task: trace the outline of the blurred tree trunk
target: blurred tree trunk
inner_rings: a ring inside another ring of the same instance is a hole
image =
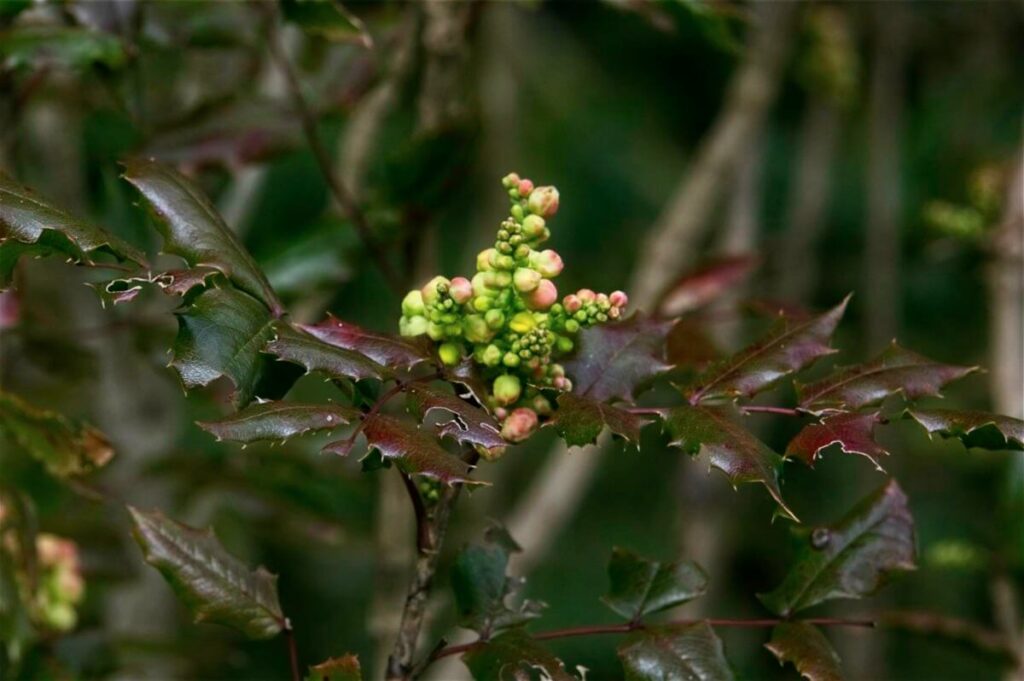
[[[865,300],[866,338],[870,348],[875,349],[884,345],[896,336],[899,330],[901,301],[899,276],[900,262],[902,210],[902,158],[903,118],[908,25],[899,5],[878,6],[874,16],[874,42],[870,81],[868,133],[866,241],[862,271]]]
[[[760,4],[756,16],[760,25],[752,30],[748,50],[729,83],[720,113],[701,145],[693,161],[646,240],[629,291],[636,308],[651,310],[663,290],[693,259],[710,215],[768,113],[777,92],[790,42],[791,30],[798,7],[795,3]],[[526,571],[540,560],[557,535],[571,519],[600,463],[601,444],[580,448],[569,455],[568,448],[559,441],[548,456],[546,463],[510,514],[508,527],[525,549],[512,559],[517,570]]]
[[[815,91],[810,93],[801,124],[796,163],[796,176],[790,192],[786,227],[779,248],[778,294],[781,300],[803,303],[809,303],[810,294],[818,280],[818,261],[815,251],[827,211],[832,179],[831,170],[837,147],[841,120],[840,112],[832,97]]]

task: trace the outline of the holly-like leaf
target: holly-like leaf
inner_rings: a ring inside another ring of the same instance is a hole
[[[169,271],[145,276],[116,279],[98,284],[89,284],[97,291],[103,305],[116,305],[134,300],[147,286],[155,285],[167,295],[185,298],[195,289],[208,286],[210,279],[220,274],[217,270],[210,268],[196,268],[192,269]]]
[[[114,457],[114,450],[104,434],[92,426],[75,422],[58,413],[37,408],[8,393],[0,391],[0,433],[25,452],[44,464],[51,473],[61,477],[88,473],[107,464]]]
[[[660,317],[667,318],[676,317],[704,306],[712,302],[732,287],[748,277],[758,263],[757,258],[747,255],[724,257],[705,263],[683,276],[666,291],[658,305],[658,313]]]
[[[692,403],[725,398],[751,397],[772,386],[785,377],[804,368],[818,358],[836,352],[828,344],[845,311],[849,296],[838,305],[820,316],[795,322],[782,318],[766,336],[732,356],[713,365],[699,378],[690,398]]]
[[[792,519],[797,519],[784,503],[779,486],[778,473],[782,463],[782,458],[735,421],[733,411],[727,407],[693,406],[684,405],[670,410],[664,416],[665,427],[672,439],[669,445],[679,447],[689,454],[705,459],[709,465],[723,471],[733,485],[750,482],[763,484],[778,504],[783,514]]]
[[[266,352],[286,361],[303,366],[307,372],[321,372],[335,378],[346,378],[354,380],[372,379],[384,380],[391,377],[391,373],[388,369],[359,352],[345,349],[322,341],[308,334],[298,331],[289,325],[277,322],[274,327],[274,339],[264,348]]]
[[[229,417],[218,421],[196,423],[203,429],[212,434],[219,440],[228,440],[245,443],[249,443],[261,440],[282,441],[313,431],[330,430],[350,423],[361,416],[361,412],[355,408],[334,404],[305,404],[276,401],[252,405]]]
[[[907,498],[895,481],[890,481],[858,504],[835,526],[818,528],[809,533],[801,544],[794,565],[780,586],[770,593],[759,595],[760,600],[773,612],[785,616],[828,600],[839,598],[860,598],[871,594],[881,587],[891,573],[915,569],[915,537],[913,520],[907,505]]]
[[[261,381],[269,372],[270,359],[260,353],[273,336],[273,319],[264,305],[246,293],[229,286],[216,286],[202,292],[192,303],[177,313],[179,328],[173,347],[173,357],[171,364],[178,372],[186,389],[204,386],[223,376],[228,377],[236,386],[235,401],[238,406],[244,406],[254,399]]]
[[[764,645],[778,660],[783,666],[788,662],[794,665],[800,676],[810,681],[843,681],[840,658],[824,634],[815,626],[802,622],[788,622],[777,625],[773,630],[772,639]]]
[[[635,393],[646,381],[672,368],[665,361],[665,339],[674,322],[652,320],[635,313],[629,320],[590,327],[579,332],[578,349],[575,355],[563,364],[573,381],[575,393],[602,402],[617,399],[632,403]]]
[[[144,255],[129,244],[87,221],[76,218],[40,197],[0,171],[0,289],[9,285],[15,264],[21,255],[36,256],[58,254],[72,261],[93,264],[93,254],[104,252],[122,261],[132,261],[141,266],[147,265]]]
[[[966,447],[975,447],[996,450],[1024,450],[1024,421],[1009,417],[978,411],[943,410],[939,409],[926,410],[912,409],[905,413],[924,427],[930,436],[955,437],[960,439]]]
[[[645,558],[629,551],[617,547],[613,549],[608,568],[610,585],[609,592],[602,599],[612,610],[631,621],[637,621],[646,615],[685,603],[704,594],[707,587],[707,575],[696,563],[685,561],[665,563]]]
[[[461,626],[472,629],[487,638],[495,631],[520,624],[540,616],[545,604],[527,599],[515,607],[507,603],[523,584],[523,580],[506,574],[510,553],[521,550],[502,527],[493,527],[486,533],[484,543],[468,545],[457,556],[451,572],[452,585]]]
[[[821,380],[811,384],[797,386],[800,408],[809,412],[818,414],[829,411],[859,408],[880,403],[886,398],[897,393],[902,393],[906,399],[912,400],[920,397],[936,395],[948,383],[976,371],[978,367],[964,367],[938,363],[903,348],[894,343],[870,362],[839,370]]]
[[[552,681],[579,681],[576,677],[566,671],[562,661],[545,649],[522,628],[514,628],[469,650],[461,658],[468,668],[476,681],[514,681],[525,678],[532,672],[540,672],[542,678]]]
[[[710,626],[704,622],[683,627],[668,627],[648,628],[631,636],[619,647],[617,652],[624,669],[626,681],[665,681],[669,680],[704,681],[730,681],[735,678],[725,657],[723,644]]]
[[[459,363],[453,366],[442,366],[441,371],[443,380],[462,388],[456,392],[461,396],[471,398],[481,405],[486,404],[489,393],[488,383],[483,376],[479,366],[472,358],[468,357],[462,359]]]
[[[614,406],[569,392],[559,394],[557,400],[558,408],[549,424],[553,427],[569,446],[581,446],[594,443],[602,430],[606,427],[616,434],[633,443],[638,442],[641,429],[645,422],[644,418]]]
[[[430,362],[433,357],[430,347],[419,337],[412,339],[377,333],[330,316],[328,319],[316,325],[298,325],[299,328],[326,343],[362,354],[380,364],[393,369],[408,369],[422,362]]]
[[[435,438],[412,423],[389,415],[376,414],[365,419],[363,430],[370,448],[377,450],[383,459],[396,461],[407,473],[436,479],[446,484],[460,483],[475,484],[487,484],[469,479],[470,466],[444,449]],[[351,440],[327,444],[322,451],[346,455],[351,447]]]
[[[317,665],[311,666],[307,675],[305,681],[362,681],[363,677],[358,657],[352,654],[347,654],[339,658],[331,658]]]
[[[0,65],[9,70],[51,68],[86,69],[99,65],[112,69],[119,68],[126,63],[127,57],[124,45],[116,36],[80,27],[45,25],[28,25],[9,29],[0,33]]]
[[[164,238],[164,251],[181,257],[192,267],[209,267],[219,270],[241,289],[264,303],[276,317],[284,312],[281,304],[262,271],[225,223],[210,201],[193,182],[171,167],[149,160],[133,159],[125,162],[125,179],[140,191],[156,221],[159,230]]]
[[[129,507],[134,526],[133,535],[142,549],[146,561],[158,569],[180,598],[194,614],[196,622],[208,622],[233,627],[253,639],[271,638],[287,626],[277,595],[276,577],[261,567],[253,571],[225,550],[211,530],[200,530],[172,521],[158,511],[148,513]]]
[[[284,18],[288,21],[296,24],[309,33],[321,36],[331,41],[344,42],[357,42],[366,48],[373,48],[373,40],[364,23],[340,2],[324,2],[320,0],[282,0],[281,7]]]
[[[427,417],[432,411],[440,410],[450,414],[455,418],[438,425],[438,433],[442,436],[449,436],[461,444],[466,444],[483,449],[492,457],[498,455],[507,446],[507,442],[501,437],[499,424],[485,411],[452,394],[444,393],[424,384],[417,384],[409,389],[408,394],[422,418]]]
[[[880,458],[889,454],[886,450],[876,443],[874,436],[874,428],[882,420],[877,412],[862,413],[858,412],[828,414],[820,422],[807,425],[790,442],[785,453],[785,457],[800,459],[809,466],[813,465],[823,450],[834,444],[838,444],[844,453],[864,455],[881,471]]]

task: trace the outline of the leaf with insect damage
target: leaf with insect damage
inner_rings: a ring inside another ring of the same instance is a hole
[[[424,384],[415,384],[408,389],[408,397],[423,420],[433,411],[443,411],[455,417],[438,425],[438,434],[451,437],[457,442],[483,449],[492,458],[502,452],[508,443],[500,436],[500,427],[496,420],[482,408],[475,406],[453,394],[443,392]]]
[[[472,648],[461,657],[463,661],[469,669],[475,681],[512,681],[530,677],[531,672],[539,672],[542,678],[551,681],[580,681],[575,676],[567,672],[562,661],[555,656],[537,642],[523,628],[514,628],[490,640]]]
[[[879,460],[889,453],[875,441],[874,430],[877,424],[881,423],[881,418],[878,412],[849,412],[826,415],[817,423],[807,425],[790,441],[785,453],[785,458],[797,458],[811,467],[820,456],[822,451],[832,445],[839,445],[842,451],[849,454],[859,454],[869,459],[878,469],[882,470]]]

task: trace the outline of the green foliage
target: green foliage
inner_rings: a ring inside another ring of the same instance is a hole
[[[663,563],[645,558],[621,548],[615,548],[610,559],[608,570],[610,584],[609,593],[602,599],[612,610],[631,621],[637,621],[649,614],[680,605],[704,594],[707,587],[707,576],[699,566],[692,562],[686,561]]]
[[[856,598],[870,595],[880,588],[891,573],[915,569],[916,552],[914,526],[905,494],[893,480],[863,500],[835,525],[803,533],[795,562],[788,575],[776,589],[759,597],[768,608],[779,615],[786,616],[825,601],[840,598]]]
[[[660,627],[646,629],[633,635],[618,648],[618,654],[624,668],[626,681],[659,681],[665,679],[692,679],[696,681],[730,681],[735,678],[725,658],[723,644],[712,628],[706,622],[682,627]]]
[[[18,70],[52,67],[82,70],[97,66],[115,69],[125,66],[127,54],[124,46],[116,36],[78,27],[46,26],[22,26],[0,33],[0,60],[5,68]]]
[[[389,370],[362,354],[326,343],[283,323],[275,323],[272,340],[264,346],[265,351],[281,360],[300,365],[308,372],[321,372],[332,378],[342,379],[361,380],[370,378],[384,380],[393,377]]]
[[[250,406],[224,419],[213,422],[197,422],[199,426],[219,439],[247,443],[263,440],[277,440],[284,441],[310,432],[335,429],[356,420],[361,414],[359,410],[335,404],[305,404],[286,402],[268,402]]]
[[[250,638],[261,639],[273,637],[287,627],[287,621],[282,612],[277,593],[277,577],[261,567],[253,572],[224,549],[211,530],[198,530],[168,519],[160,511],[148,513],[129,507],[134,527],[134,536],[148,562],[159,570],[178,596],[192,611],[196,621],[220,624],[237,629]]]
[[[522,628],[514,628],[465,653],[462,658],[476,681],[513,681],[532,671],[538,671],[552,681],[578,681],[574,676],[566,671],[563,663],[534,640]]]
[[[781,665],[792,663],[800,675],[810,681],[842,681],[843,677],[839,657],[826,637],[817,627],[803,622],[788,622],[777,625],[773,630],[771,639],[765,646],[779,661]]]
[[[1001,450],[1024,450],[1024,421],[1008,417],[985,412],[930,409],[931,410],[911,409],[905,413],[925,428],[930,435],[959,438],[965,446]]]
[[[594,443],[604,428],[632,443],[638,443],[644,419],[640,416],[606,403],[580,396],[573,392],[561,393],[557,399],[558,407],[551,424],[569,446],[580,446]]]

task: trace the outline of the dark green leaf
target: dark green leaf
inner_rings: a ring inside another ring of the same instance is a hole
[[[452,394],[441,392],[425,384],[417,384],[410,388],[408,394],[422,417],[427,417],[431,411],[440,410],[451,414],[454,418],[437,426],[440,436],[449,436],[461,444],[466,444],[482,449],[490,459],[502,453],[507,444],[500,434],[500,428],[497,422],[484,410]]]
[[[795,516],[784,503],[779,486],[778,473],[782,463],[782,458],[736,422],[733,411],[727,407],[691,406],[684,405],[670,410],[664,417],[665,426],[672,439],[670,445],[679,447],[689,454],[705,459],[709,465],[723,471],[733,484],[752,482],[764,484],[785,515],[795,520]]]
[[[125,162],[125,179],[139,190],[155,218],[164,240],[164,251],[180,256],[192,267],[211,267],[220,271],[240,288],[264,303],[276,317],[284,311],[281,304],[261,270],[224,222],[210,201],[194,183],[171,167],[149,160],[134,159]]]
[[[750,346],[712,366],[699,379],[691,395],[691,402],[728,398],[751,397],[774,385],[783,378],[802,369],[818,358],[835,352],[828,344],[845,311],[849,296],[825,314],[810,319],[792,322],[782,318],[768,335]]]
[[[637,621],[649,614],[680,605],[704,594],[707,586],[707,575],[696,563],[685,561],[665,563],[648,559],[618,547],[613,549],[608,568],[610,586],[608,594],[602,599],[612,610],[631,621]]]
[[[579,681],[566,671],[562,662],[529,636],[527,632],[520,628],[514,628],[478,646],[472,648],[462,656],[462,661],[466,664],[476,681],[517,681],[532,672],[540,672],[544,678],[554,681]]]
[[[815,529],[806,536],[800,546],[795,563],[781,585],[772,592],[759,595],[760,600],[771,610],[783,617],[825,601],[838,598],[860,598],[871,594],[881,587],[890,573],[915,569],[916,552],[913,520],[907,505],[907,498],[895,481],[891,481],[857,504],[837,525]]]
[[[447,484],[459,482],[471,484],[487,484],[467,478],[472,469],[459,458],[447,452],[433,436],[402,419],[382,414],[377,414],[365,419],[363,432],[371,449],[376,449],[385,460],[394,460],[408,473],[436,479]],[[324,451],[345,455],[351,447],[351,442],[347,440],[326,445]]]
[[[432,361],[433,353],[428,343],[421,337],[411,339],[377,333],[333,317],[329,318],[317,325],[297,325],[300,329],[329,344],[362,354],[380,364],[393,369],[408,369],[420,363]]]
[[[6,69],[50,68],[54,67],[78,69],[86,69],[99,65],[114,69],[121,67],[126,61],[126,54],[123,44],[116,36],[80,27],[43,25],[27,25],[10,29],[0,33],[0,63]]]
[[[618,654],[624,668],[626,681],[730,681],[735,678],[726,660],[722,642],[706,622],[680,628],[676,627],[648,628],[631,636],[618,649]]]
[[[907,411],[908,415],[919,423],[933,436],[956,437],[962,440],[965,446],[997,450],[1024,450],[1024,421],[1005,416],[976,411],[943,410],[939,409],[929,410],[912,409]]]
[[[636,314],[625,321],[594,326],[581,331],[578,340],[578,350],[572,358],[563,364],[574,383],[574,392],[601,402],[619,399],[631,403],[635,393],[646,381],[672,368],[664,361],[666,337],[674,322],[651,320]]]
[[[133,533],[144,554],[146,561],[158,569],[180,598],[194,614],[196,622],[209,622],[236,628],[250,638],[261,639],[273,637],[285,627],[286,623],[277,595],[276,577],[261,567],[253,572],[224,549],[211,530],[202,531],[170,520],[159,512],[145,513],[129,506],[134,525]]]
[[[765,646],[779,661],[782,666],[788,662],[794,665],[800,675],[810,681],[842,681],[841,663],[838,655],[824,634],[815,626],[802,622],[781,623],[774,628],[771,640]]]
[[[362,681],[363,677],[358,657],[352,654],[347,654],[339,658],[331,658],[319,664],[310,667],[305,681]]]
[[[310,432],[321,430],[331,430],[351,422],[361,416],[359,409],[333,404],[301,404],[275,401],[253,405],[223,420],[212,422],[198,422],[199,426],[220,440],[228,440],[246,443],[262,440],[283,441]]]
[[[356,380],[372,378],[384,380],[393,376],[388,369],[360,353],[335,346],[299,331],[289,325],[280,322],[274,325],[274,339],[264,348],[266,352],[286,361],[303,366],[307,372],[321,372],[335,378],[345,378]]]
[[[143,267],[147,263],[143,254],[130,245],[87,221],[76,218],[41,198],[0,171],[0,289],[9,285],[14,266],[21,255],[41,255],[58,254],[75,262],[93,263],[92,255],[98,252],[105,252],[123,261],[131,260]]]
[[[0,392],[0,433],[21,449],[44,464],[51,473],[58,476],[81,475],[106,465],[114,456],[114,451],[103,433],[91,426],[74,422],[58,413],[39,409],[28,404],[11,394]]]
[[[358,42],[367,48],[372,48],[373,41],[363,22],[339,2],[330,0],[281,0],[281,7],[284,18],[288,21],[296,24],[309,33],[319,35],[332,41],[349,42]]]
[[[883,470],[878,460],[889,453],[874,440],[874,428],[881,421],[878,412],[861,413],[851,412],[826,415],[820,422],[807,425],[797,434],[789,444],[785,454],[786,458],[798,458],[811,467],[824,449],[834,444],[839,445],[844,453],[865,455],[879,470]]]
[[[807,385],[798,385],[798,392],[801,408],[812,413],[820,413],[832,410],[855,409],[880,403],[886,398],[897,393],[902,393],[908,399],[937,395],[944,385],[976,371],[978,367],[965,367],[941,364],[904,349],[894,343],[889,348],[869,362],[840,370],[815,383]]]
[[[497,527],[487,532],[485,543],[469,545],[459,553],[452,568],[452,585],[461,626],[472,629],[487,638],[495,631],[520,624],[539,616],[544,604],[527,600],[513,608],[507,602],[523,584],[522,580],[506,575],[510,552],[519,550],[503,528]]]
[[[581,446],[594,443],[601,432],[605,427],[630,442],[635,443],[639,441],[640,431],[644,423],[644,418],[614,406],[568,392],[559,395],[557,399],[558,408],[549,424],[554,427],[569,446]]]
[[[229,286],[219,287],[215,286],[202,292],[191,304],[177,313],[179,328],[174,344],[171,364],[179,373],[186,389],[204,386],[223,376],[229,377],[236,387],[235,401],[238,406],[245,406],[256,397],[259,384],[271,370],[272,361],[260,353],[273,336],[273,319],[264,305],[247,294]]]

